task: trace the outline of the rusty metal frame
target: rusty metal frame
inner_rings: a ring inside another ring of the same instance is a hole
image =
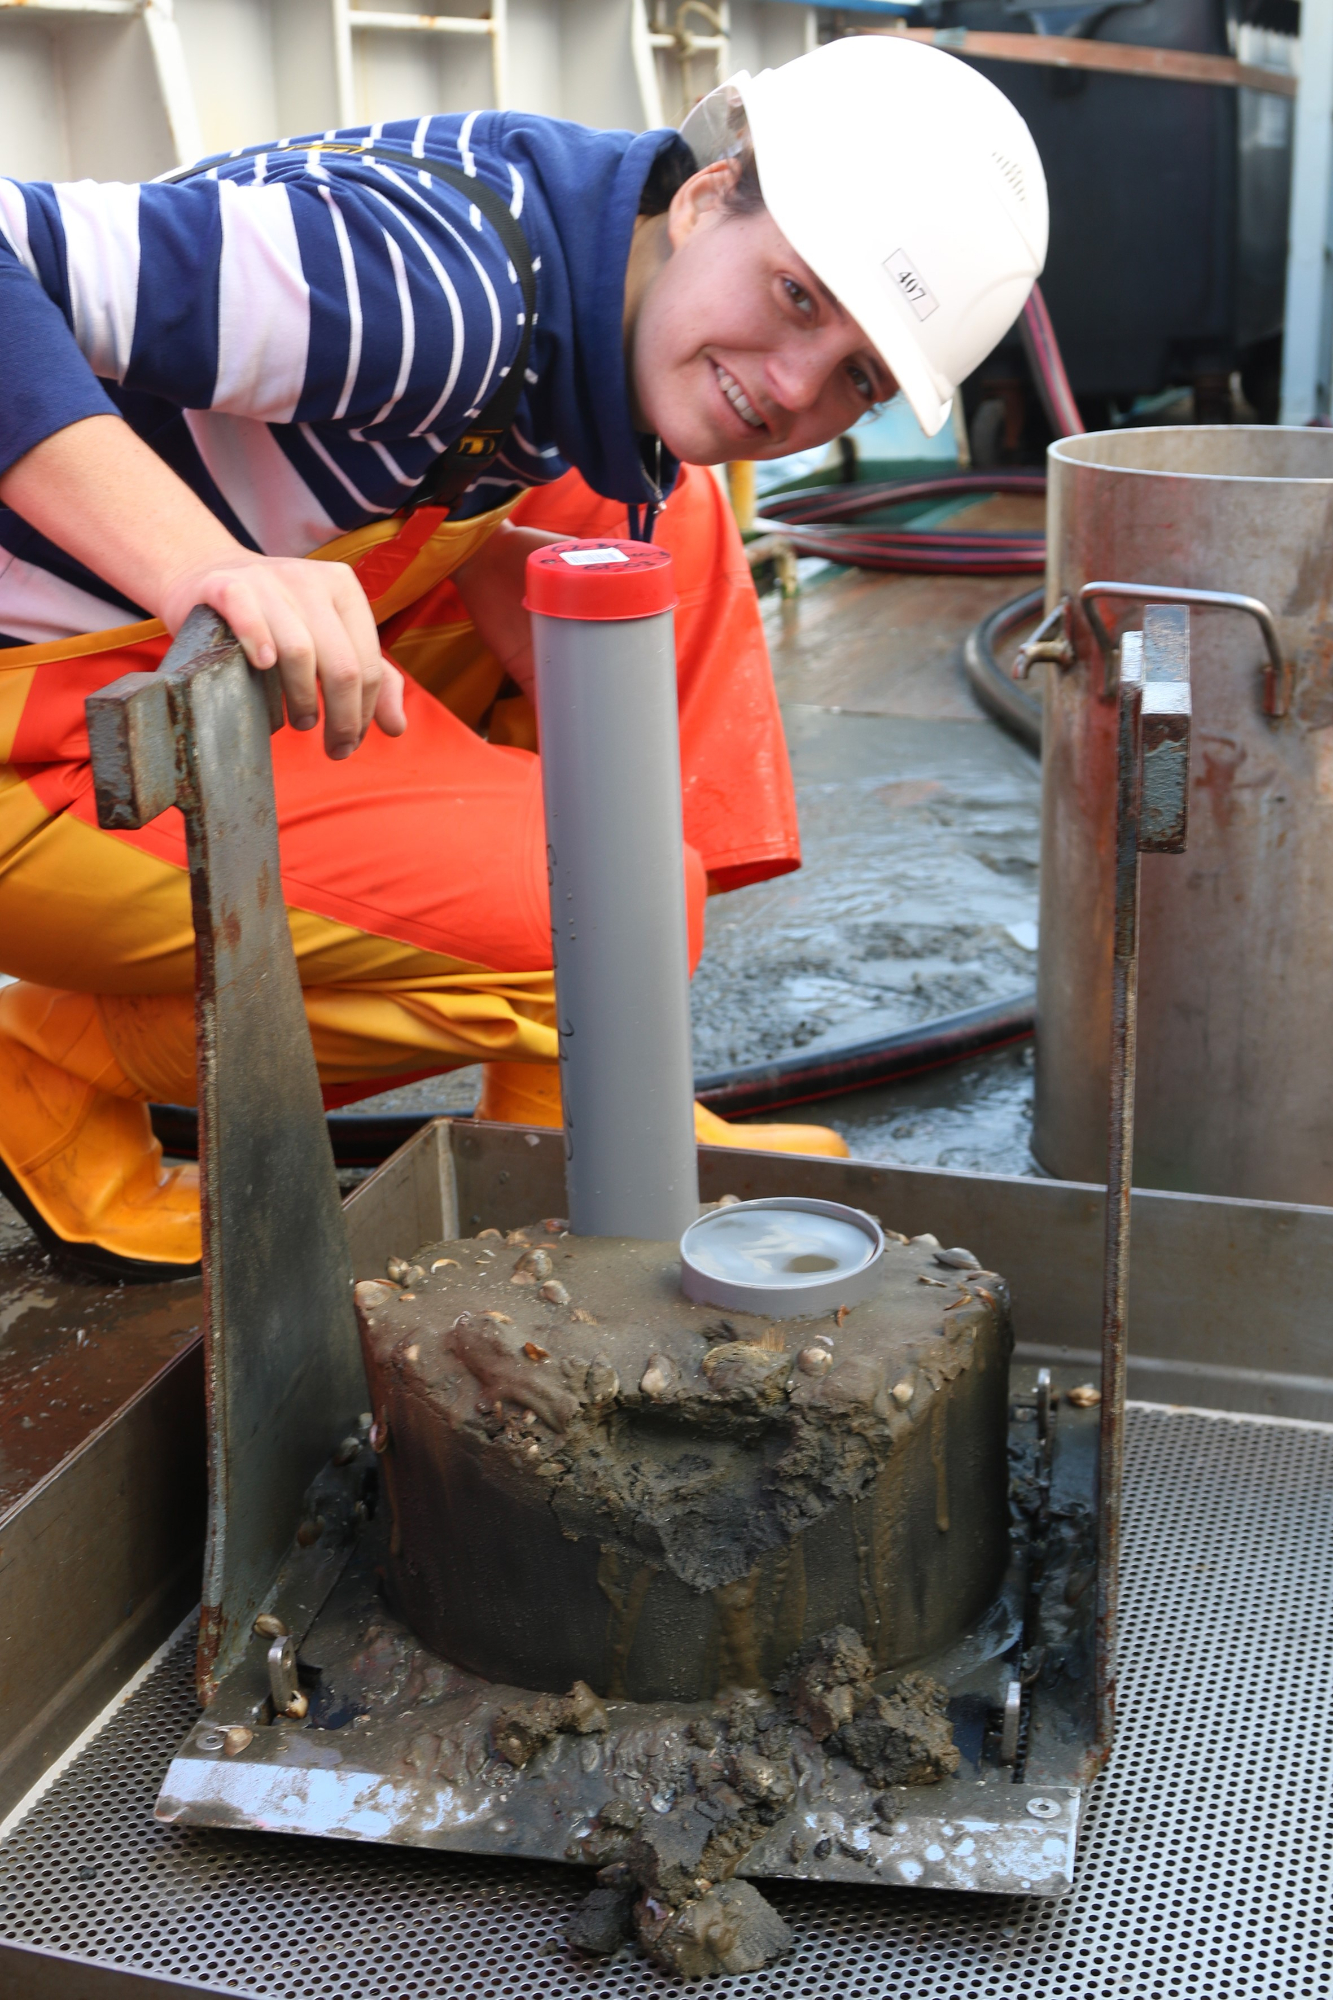
[[[1186,848],[1190,705],[1188,608],[1148,608],[1143,631],[1123,635],[1119,678],[1112,1027],[1102,1331],[1102,1395],[1100,1420],[1096,1653],[1097,1763],[1104,1764],[1111,1751],[1115,1725],[1117,1629],[1126,1398],[1126,1352],[1136,1060],[1141,853],[1182,853]]]
[[[138,828],[174,805],[184,816],[196,947],[196,1015],[202,1199],[205,1366],[209,1447],[209,1517],[197,1666],[197,1690],[205,1703],[240,1657],[301,1516],[303,1496],[337,1436],[364,1401],[364,1381],[351,1302],[351,1257],[282,894],[269,736],[283,722],[277,674],[254,672],[221,619],[201,607],[191,614],[157,674],[131,674],[91,696],[86,705],[99,824],[109,828]]]

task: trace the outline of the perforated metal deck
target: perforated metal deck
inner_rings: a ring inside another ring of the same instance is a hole
[[[1333,1427],[1130,1407],[1120,1734],[1110,1773],[1093,1794],[1074,1895],[1058,1903],[892,1890],[765,1888],[798,1933],[792,1956],[763,1973],[685,1990],[784,2000],[1172,2000],[1326,2000],[1333,1991],[1333,1817],[1330,1812],[1333,1729]],[[404,1849],[159,1828],[150,1816],[165,1764],[193,1716],[187,1644],[178,1647],[0,1844],[0,1995],[94,1994],[96,1977],[75,1974],[68,1986],[27,1976],[15,1944],[183,1982],[184,1990],[294,2000],[611,2000],[683,1990],[631,1953],[605,1965],[580,1959],[562,1944],[562,1926],[589,1879],[581,1871],[465,1860]]]

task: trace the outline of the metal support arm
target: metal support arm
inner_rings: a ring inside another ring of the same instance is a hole
[[[196,947],[196,1017],[210,1498],[197,1678],[205,1703],[242,1650],[300,1518],[303,1493],[365,1397],[351,1298],[352,1270],[319,1084],[282,897],[269,735],[283,720],[277,674],[253,672],[223,621],[202,607],[193,611],[157,674],[132,674],[90,696],[86,705],[99,823],[108,828],[135,828],[175,805],[184,816]]]
[[[1110,1751],[1115,1722],[1117,1622],[1126,1381],[1126,1342],[1136,1061],[1140,888],[1140,857],[1143,852],[1181,853],[1186,845],[1191,707],[1188,609],[1147,609],[1142,633],[1126,633],[1122,641],[1119,683],[1111,1065],[1102,1335],[1102,1390],[1099,1461],[1097,1649],[1096,1653],[1097,1761],[1103,1764]]]

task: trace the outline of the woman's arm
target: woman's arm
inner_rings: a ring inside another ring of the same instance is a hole
[[[523,608],[527,556],[536,548],[569,537],[543,530],[502,523],[471,558],[454,571],[451,579],[470,614],[478,634],[514,681],[535,701],[535,677],[529,613]]]
[[[54,543],[176,631],[196,604],[207,604],[227,620],[254,666],[279,668],[292,726],[308,730],[319,722],[318,689],[324,691],[326,752],[334,759],[349,756],[373,719],[390,736],[405,729],[401,674],[382,656],[370,607],[353,572],[343,564],[265,557],[244,549],[182,481],[115,415],[97,415],[69,424],[30,448],[0,478],[0,498]]]

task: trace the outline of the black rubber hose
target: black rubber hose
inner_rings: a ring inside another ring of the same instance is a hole
[[[1037,615],[1045,601],[1043,589],[1032,590],[998,608],[971,630],[964,643],[964,662],[967,678],[982,705],[992,717],[1034,755],[1041,755],[1042,704],[1013,680],[1000,664],[995,647],[1008,633]]]
[[[1035,993],[1030,992],[933,1020],[872,1041],[695,1078],[697,1100],[719,1115],[735,1117],[796,1106],[881,1085],[1027,1040],[1034,1031]],[[438,1114],[423,1112],[366,1115],[336,1111],[326,1115],[336,1163],[341,1167],[372,1167],[381,1163]],[[180,1158],[198,1157],[197,1112],[191,1107],[159,1103],[150,1107],[153,1129],[167,1154]]]
[[[694,1080],[697,1100],[719,1115],[737,1117],[796,1106],[889,1083],[1029,1039],[1034,1031],[1036,993],[1031,991],[919,1024],[869,1042],[747,1066]]]

